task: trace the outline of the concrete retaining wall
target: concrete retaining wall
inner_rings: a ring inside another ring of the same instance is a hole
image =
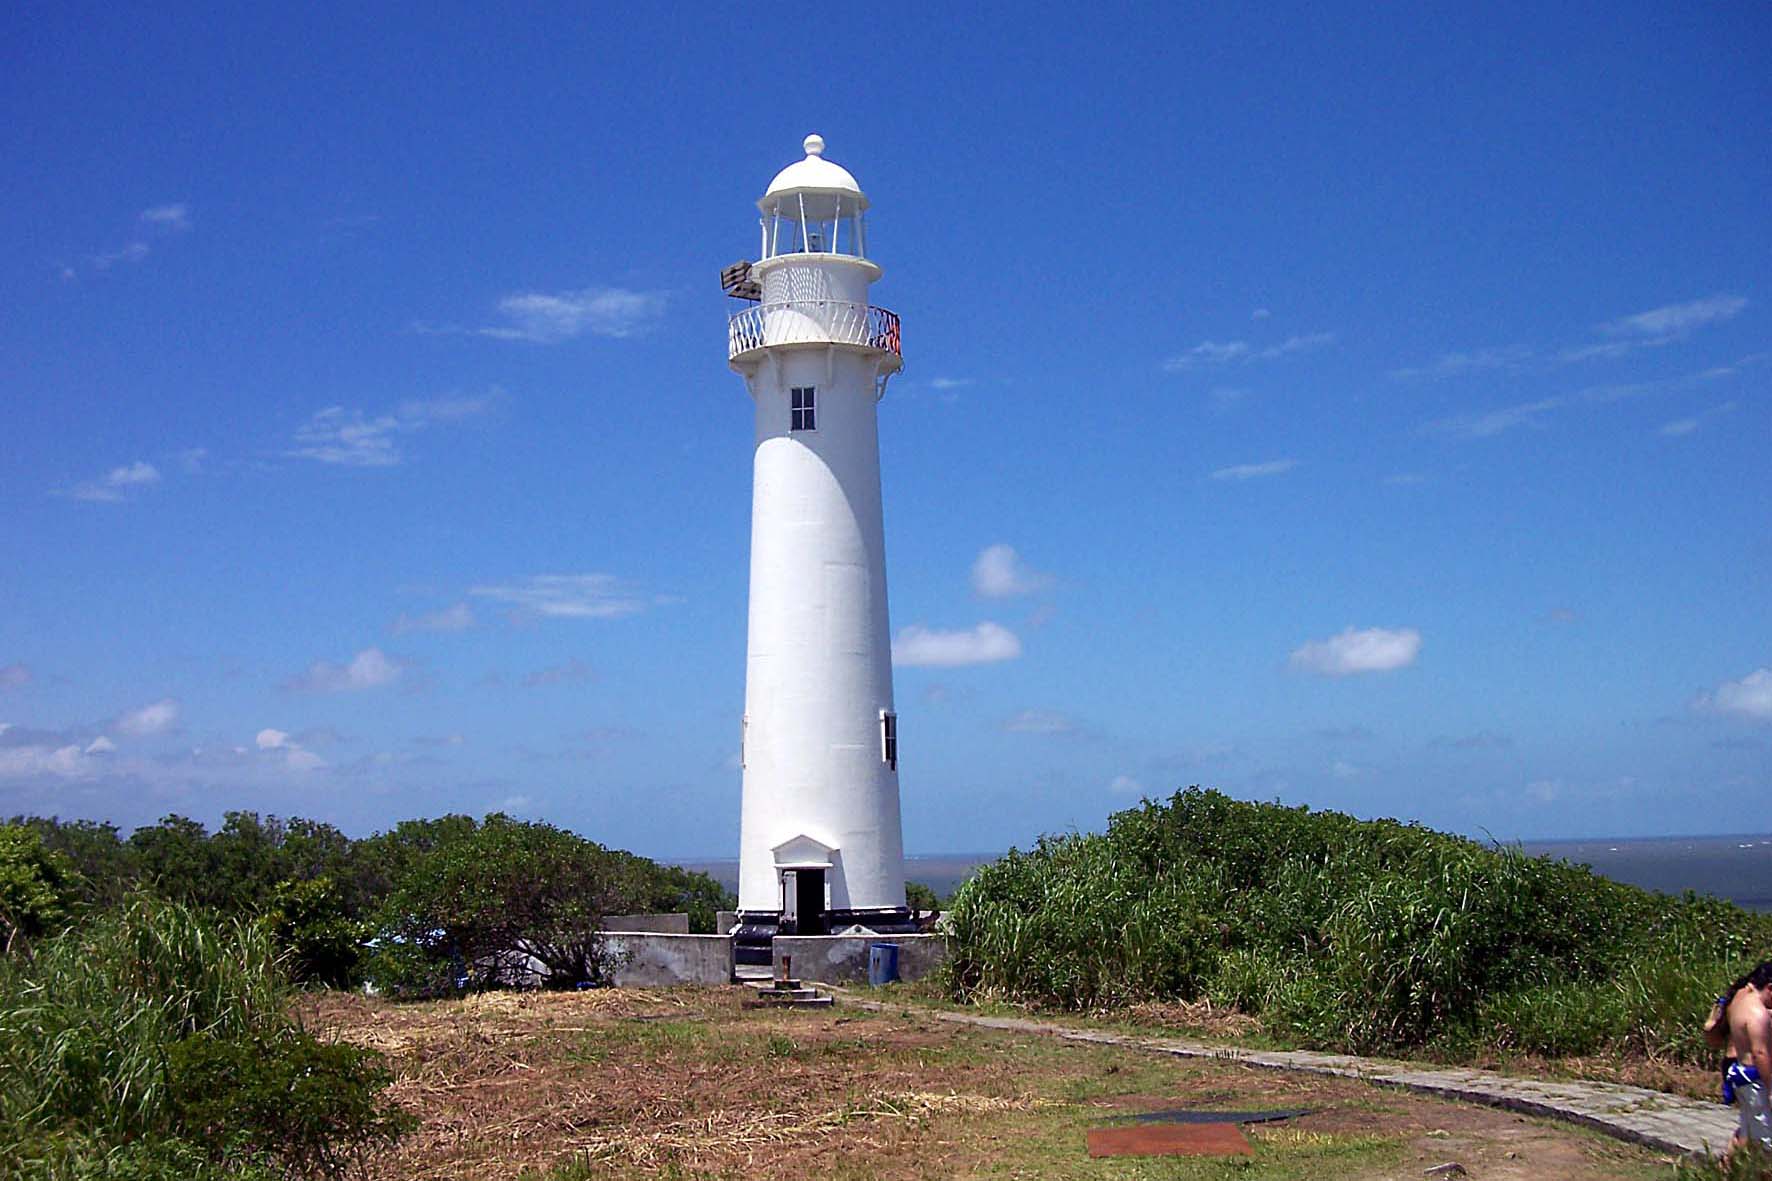
[[[948,954],[945,937],[938,934],[875,936],[777,936],[773,942],[774,970],[780,975],[784,956],[791,957],[791,974],[799,979],[830,983],[867,983],[870,946],[874,943],[893,943],[899,946],[899,975],[901,980],[912,981],[925,976],[946,959]]]
[[[733,952],[731,939],[724,935],[696,935],[673,933],[605,931],[604,938],[611,982],[620,987],[658,987],[685,984],[726,985],[733,979]]]
[[[689,934],[689,917],[687,913],[658,913],[654,914],[634,914],[605,916],[602,927],[605,932],[648,932],[678,934]]]
[[[715,932],[722,934],[730,934],[732,930],[738,923],[738,912],[721,910],[716,912]]]

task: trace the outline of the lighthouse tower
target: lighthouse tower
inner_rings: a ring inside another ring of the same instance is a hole
[[[729,361],[744,379],[756,411],[740,854],[738,955],[741,962],[766,962],[774,934],[824,934],[858,923],[877,931],[908,930],[897,765],[897,720],[893,701],[876,406],[890,377],[902,367],[898,317],[869,303],[869,287],[883,272],[867,255],[866,197],[849,171],[823,158],[824,140],[813,134],[804,140],[805,158],[780,171],[761,199],[761,257],[722,272],[724,290],[744,304],[729,317]]]

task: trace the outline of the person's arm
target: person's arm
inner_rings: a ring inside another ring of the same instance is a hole
[[[1728,1042],[1728,1025],[1726,1014],[1725,997],[1719,997],[1704,1024],[1703,1034],[1706,1044],[1716,1050],[1723,1050]]]

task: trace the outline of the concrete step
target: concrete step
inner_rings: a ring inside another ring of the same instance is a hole
[[[828,1008],[834,1005],[834,997],[818,994],[812,990],[796,990],[795,993],[776,997],[766,993],[761,993],[758,999],[746,1002],[746,1008],[761,1009],[791,1008],[796,1009]],[[798,991],[813,991],[813,995],[809,996],[798,995]]]

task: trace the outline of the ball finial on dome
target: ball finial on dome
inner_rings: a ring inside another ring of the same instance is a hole
[[[821,157],[826,143],[821,136],[815,133],[807,136],[803,142],[803,146],[808,156]]]

